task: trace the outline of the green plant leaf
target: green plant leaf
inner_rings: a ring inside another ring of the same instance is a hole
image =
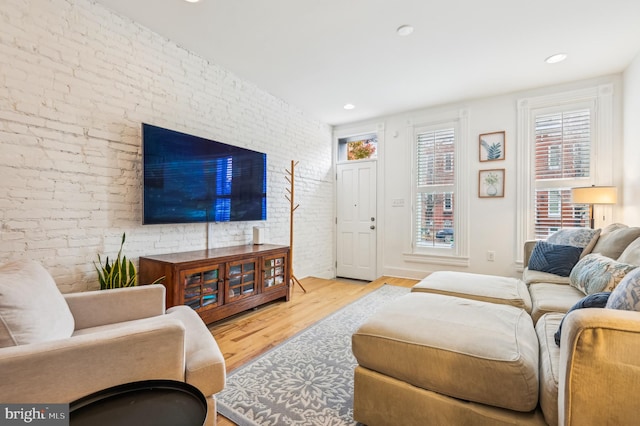
[[[103,265],[101,256],[98,253],[98,263],[94,262],[94,266],[98,274],[98,278],[101,289],[110,289],[133,286],[137,285],[137,271],[134,264],[123,255],[123,248],[126,238],[126,233],[123,233],[119,250],[115,259],[110,262],[107,256]]]

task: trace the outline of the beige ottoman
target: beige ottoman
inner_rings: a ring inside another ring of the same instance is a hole
[[[515,278],[461,272],[445,271],[439,271],[430,274],[412,288],[412,292],[423,292],[447,295],[488,302],[509,305],[524,309],[530,314],[532,307],[532,301],[526,285],[523,281]]]
[[[378,418],[375,413],[367,413],[386,402],[378,395],[385,395],[386,381],[396,387],[403,382],[417,391],[410,393],[425,404],[433,403],[443,396],[450,397],[446,404],[459,400],[453,407],[463,415],[480,416],[482,412],[489,412],[488,420],[506,417],[513,421],[520,415],[530,421],[527,416],[534,416],[537,423],[540,419],[533,412],[538,404],[538,343],[531,318],[524,310],[511,306],[427,293],[413,292],[391,302],[366,321],[352,336],[352,348],[359,365],[355,370],[354,415],[356,420],[366,423]],[[383,379],[377,379],[375,387],[363,385],[371,373]],[[422,409],[417,407],[403,407],[399,412]],[[483,409],[473,408],[468,401],[477,403]],[[405,398],[396,402],[401,404],[411,398]]]

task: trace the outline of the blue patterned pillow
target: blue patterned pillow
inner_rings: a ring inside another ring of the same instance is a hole
[[[545,272],[565,277],[569,276],[572,269],[580,259],[583,248],[569,245],[561,245],[553,244],[543,241],[537,241],[529,260],[528,269]]]
[[[565,228],[557,231],[551,235],[546,240],[546,242],[553,244],[574,246],[583,248],[582,257],[590,253],[597,242],[601,232],[601,229],[582,228]]]
[[[613,291],[606,306],[607,308],[623,310],[640,311],[640,268],[637,268],[627,274]]]
[[[556,344],[560,347],[560,342],[562,326],[567,314],[574,310],[586,308],[605,308],[610,297],[612,293],[610,292],[598,292],[585,297],[574,304],[563,318],[556,333],[554,335],[554,339]]]
[[[636,266],[619,262],[599,254],[592,253],[581,259],[575,266],[570,274],[570,285],[576,288],[587,295],[604,291],[613,291],[626,274],[636,268]]]

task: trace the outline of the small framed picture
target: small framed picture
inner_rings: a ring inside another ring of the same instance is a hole
[[[505,158],[506,143],[505,136],[505,131],[482,134],[479,135],[479,160],[482,162],[504,160]]]
[[[492,169],[488,170],[479,170],[479,185],[478,196],[481,198],[497,198],[504,197],[505,177],[505,169]]]

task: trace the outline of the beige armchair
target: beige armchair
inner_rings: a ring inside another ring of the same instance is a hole
[[[195,386],[206,396],[208,405],[207,425],[215,425],[216,415],[215,394],[224,388],[225,381],[225,362],[215,340],[199,316],[190,307],[178,306],[165,310],[165,288],[161,285],[151,285],[121,289],[65,294],[59,292],[52,278],[39,263],[31,261],[19,261],[0,267],[0,401],[4,403],[67,403],[94,392],[117,385],[141,380],[160,379],[183,381]]]

